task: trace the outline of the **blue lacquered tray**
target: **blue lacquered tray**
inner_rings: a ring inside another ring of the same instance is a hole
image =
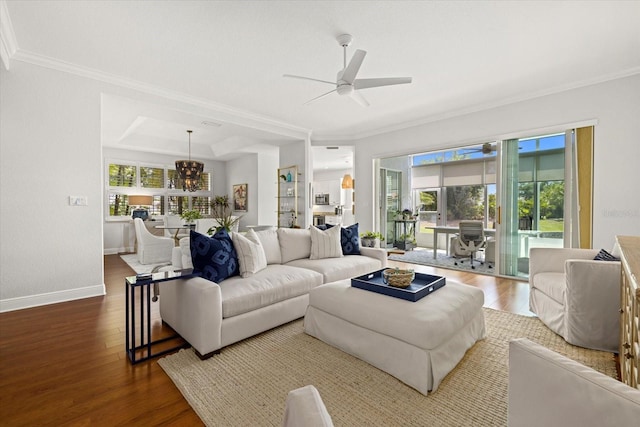
[[[351,279],[351,286],[397,298],[415,302],[441,288],[446,285],[446,277],[431,275],[420,273],[415,273],[415,278],[408,288],[399,288],[383,283],[382,272],[387,269],[382,269],[377,271]]]

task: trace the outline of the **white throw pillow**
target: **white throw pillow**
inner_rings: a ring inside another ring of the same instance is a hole
[[[241,277],[245,278],[253,276],[256,273],[264,269],[267,265],[266,256],[262,245],[255,231],[251,229],[244,236],[239,233],[233,232],[233,237],[232,241],[238,257],[239,268]]]
[[[256,233],[261,242],[266,256],[267,264],[280,264],[282,261],[281,251],[277,232],[275,228],[271,229],[256,231]]]
[[[337,225],[326,230],[321,230],[314,226],[310,226],[311,240],[311,248],[310,259],[314,259],[335,258],[343,256],[341,242],[341,225]]]
[[[311,244],[310,231],[306,229],[277,228],[277,232],[281,251],[282,264],[285,264],[293,260],[309,258],[311,249]]]

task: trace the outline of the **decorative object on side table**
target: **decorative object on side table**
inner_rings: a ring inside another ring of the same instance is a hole
[[[130,207],[136,206],[131,212],[132,214],[132,218],[141,218],[143,221],[148,219],[149,213],[146,207],[153,205],[153,197],[149,195],[132,195],[128,197],[128,203]]]
[[[372,231],[368,231],[361,234],[361,246],[366,247],[379,248],[381,242],[385,240],[381,233]]]

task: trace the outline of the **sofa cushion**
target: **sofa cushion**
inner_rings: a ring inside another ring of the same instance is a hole
[[[324,230],[320,230],[316,227],[312,226],[310,228],[311,244],[310,259],[338,258],[343,256],[340,240],[341,240],[341,234],[340,227],[335,227]]]
[[[236,232],[232,233],[232,241],[238,257],[239,269],[242,278],[250,277],[267,266],[266,256],[260,240],[254,230],[250,229],[244,236],[241,234]]]
[[[261,242],[266,256],[267,264],[280,264],[282,261],[281,251],[277,232],[275,228],[257,231],[256,233]]]
[[[339,258],[331,258],[314,260],[308,259],[302,259],[291,261],[285,265],[303,268],[315,271],[322,274],[324,278],[324,283],[326,283],[362,275],[381,269],[382,267],[380,260],[371,257],[359,255],[349,255]]]
[[[564,273],[550,272],[545,272],[543,273],[539,273],[534,276],[531,286],[537,289],[558,303],[564,306],[566,286],[566,276]]]
[[[238,275],[239,271],[238,266],[237,255],[230,237],[225,230],[221,230],[210,237],[191,230],[190,233],[190,249],[194,271],[194,273],[198,273],[205,279],[219,283],[232,276]]]
[[[323,276],[315,271],[288,266],[272,264],[248,278],[232,277],[219,284],[222,298],[222,318],[228,318],[256,310],[288,299],[307,294],[309,290],[323,283]]]
[[[281,262],[284,264],[295,259],[309,258],[311,251],[311,238],[309,229],[300,229],[278,228],[277,231],[281,253]]]

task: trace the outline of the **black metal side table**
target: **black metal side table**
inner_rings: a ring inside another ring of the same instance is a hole
[[[130,276],[125,278],[126,319],[125,344],[127,357],[132,364],[140,362],[169,353],[181,348],[190,347],[177,333],[160,339],[153,340],[151,332],[151,292],[154,284],[179,279],[184,279],[196,276],[191,268],[181,270],[152,273],[150,277]],[[178,345],[167,348],[163,346],[163,349],[153,353],[153,347],[172,340],[181,341]],[[138,296],[139,310],[136,310],[136,289],[139,289]],[[138,329],[140,342],[136,344],[136,333]],[[139,330],[136,324],[139,319]]]

